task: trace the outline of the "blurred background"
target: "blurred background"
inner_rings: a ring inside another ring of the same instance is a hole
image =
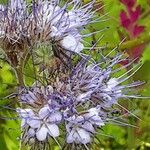
[[[100,36],[100,34],[104,36],[98,44],[101,48],[101,50],[111,51],[114,47],[118,47],[116,51],[123,51],[125,55],[132,59],[138,58],[135,63],[142,62],[143,66],[135,73],[131,80],[136,80],[145,81],[145,84],[136,90],[140,95],[145,96],[150,96],[150,0],[97,0],[93,8],[97,11],[96,15],[100,17],[100,21],[96,23],[92,24],[88,26],[88,31],[93,32],[103,30],[102,32],[92,36],[86,39],[88,41],[92,41],[92,44],[94,44]],[[145,99],[130,99],[129,101],[123,100],[120,101],[123,105],[127,109],[138,117],[138,119],[130,115],[125,116],[129,124],[135,125],[137,127],[113,125],[111,124],[105,126],[102,130],[104,131],[105,135],[99,135],[99,145],[94,149],[97,150],[150,150],[150,98]],[[8,62],[4,62],[3,54],[0,50],[0,150],[19,150],[20,122],[17,118],[15,112],[15,108],[17,104],[15,98],[15,91],[17,91],[17,83],[13,71],[7,63]],[[33,74],[33,70],[32,67],[25,67],[26,79],[26,85],[32,85],[32,79],[29,75]],[[119,65],[124,65],[128,63],[126,60]],[[0,0],[0,3],[7,3],[3,0]],[[82,1],[85,3],[90,2],[87,0]]]

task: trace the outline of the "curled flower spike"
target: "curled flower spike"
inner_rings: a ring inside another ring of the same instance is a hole
[[[66,135],[66,143],[71,144],[81,144],[85,145],[91,143],[97,133],[98,129],[108,123],[109,120],[113,120],[113,116],[109,114],[113,111],[115,105],[122,106],[118,103],[120,98],[138,97],[135,95],[131,95],[127,94],[129,89],[143,84],[142,82],[134,82],[130,84],[124,84],[124,82],[130,78],[140,67],[140,64],[134,67],[124,74],[120,75],[119,77],[115,77],[115,72],[122,71],[123,67],[115,69],[115,66],[119,64],[124,59],[122,54],[118,54],[112,59],[106,57],[105,61],[103,60],[98,63],[92,63],[89,58],[83,59],[77,64],[73,67],[71,72],[64,78],[60,76],[55,80],[48,85],[44,86],[38,83],[35,84],[25,92],[24,88],[20,94],[20,101],[24,104],[25,108],[24,109],[18,108],[17,111],[22,121],[22,126],[26,136],[23,136],[23,141],[29,144],[32,136],[33,147],[35,143],[34,141],[44,142],[48,142],[50,138],[57,139],[55,138],[60,138],[62,132],[60,132],[62,125],[65,129],[64,131]]]

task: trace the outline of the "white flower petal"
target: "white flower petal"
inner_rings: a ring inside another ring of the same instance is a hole
[[[71,36],[73,35],[69,35],[65,37],[64,38],[61,42],[62,47],[63,47],[68,50],[73,51],[74,51],[77,46],[77,42],[75,38],[76,37]]]

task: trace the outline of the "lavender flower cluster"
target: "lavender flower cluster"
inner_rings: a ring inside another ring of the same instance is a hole
[[[48,142],[51,137],[57,142],[56,138],[62,136],[62,132],[65,133],[66,143],[70,144],[75,143],[85,145],[92,142],[98,131],[98,129],[105,125],[109,121],[111,112],[114,105],[119,105],[117,101],[121,98],[139,97],[129,94],[129,89],[144,84],[141,82],[135,82],[128,84],[122,84],[125,82],[133,75],[140,66],[137,65],[119,77],[115,76],[115,73],[121,71],[130,65],[130,63],[125,66],[115,68],[120,62],[124,60],[123,54],[118,54],[112,58],[110,58],[111,51],[108,55],[96,62],[87,55],[80,55],[82,50],[84,49],[83,40],[84,35],[81,34],[81,30],[83,30],[86,25],[97,21],[97,19],[94,20],[94,13],[92,10],[95,0],[82,6],[81,0],[74,0],[61,5],[61,1],[57,0],[38,0],[28,4],[23,0],[10,0],[6,6],[0,4],[0,45],[10,59],[11,57],[11,64],[14,60],[12,56],[15,58],[19,56],[21,52],[34,47],[35,45],[43,43],[45,44],[50,43],[55,50],[61,48],[61,52],[63,51],[65,57],[70,57],[71,62],[66,63],[71,63],[71,67],[67,68],[60,59],[60,66],[64,69],[65,67],[65,72],[61,69],[56,69],[58,74],[44,86],[39,80],[35,82],[32,87],[22,87],[22,88],[19,94],[19,100],[23,107],[16,110],[22,121],[21,125],[23,132],[22,139],[25,144],[31,145],[40,142]],[[78,55],[80,58],[78,62],[72,61],[72,56]],[[58,56],[59,50],[56,55],[55,51],[53,56],[61,59]],[[68,56],[68,51],[72,54]],[[60,75],[61,72],[64,75]]]
[[[1,5],[0,6],[0,40],[2,45],[10,44],[15,45],[16,50],[20,50],[19,43],[27,47],[33,45],[44,42],[54,42],[58,45],[67,50],[79,53],[82,49],[83,51],[82,36],[80,33],[84,26],[91,22],[91,18],[95,12],[92,12],[92,5],[94,1],[82,6],[82,3],[78,0],[76,1],[65,3],[63,7],[59,7],[60,1],[58,0],[50,0],[52,1],[44,0],[40,0],[34,1],[29,5],[23,0],[10,0],[7,6]],[[71,7],[72,8],[68,11],[67,7]]]
[[[20,101],[28,107],[24,109],[18,107],[17,111],[22,119],[22,128],[27,130],[22,140],[29,142],[37,140],[42,141],[48,140],[50,137],[55,138],[60,136],[60,131],[59,127],[63,125],[65,127],[66,137],[66,142],[71,143],[86,144],[91,142],[93,137],[97,134],[97,129],[105,125],[109,119],[108,115],[111,110],[113,105],[118,103],[119,98],[123,98],[134,97],[134,96],[126,94],[128,88],[135,87],[142,84],[142,82],[133,82],[132,84],[122,85],[122,83],[130,78],[123,75],[117,78],[112,77],[113,73],[120,70],[112,68],[118,64],[121,60],[122,55],[120,54],[108,63],[108,66],[102,67],[103,62],[99,63],[93,63],[89,64],[89,60],[81,60],[72,70],[72,71],[65,80],[58,77],[54,83],[49,85],[43,86],[38,83],[36,83],[28,90],[24,93],[20,94]]]

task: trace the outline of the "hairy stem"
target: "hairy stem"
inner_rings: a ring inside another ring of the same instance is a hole
[[[15,68],[16,76],[18,84],[18,85],[22,87],[23,85],[24,87],[24,79],[23,74],[23,70],[22,66],[19,66]]]
[[[127,131],[128,133],[128,149],[130,149],[130,150],[134,148],[135,144],[135,139],[134,128],[130,127],[129,126]],[[130,117],[132,118],[129,118],[129,124],[135,124],[134,118]],[[132,106],[130,102],[128,102],[128,108],[129,110],[132,109]]]
[[[26,50],[23,54],[21,58],[20,57],[19,65],[15,68],[17,80],[20,87],[21,87],[25,86],[24,77],[24,73],[23,72],[25,65],[27,61],[30,56],[29,55],[28,50]],[[28,150],[28,147],[23,143],[24,141],[22,139],[22,132],[21,134],[20,149],[21,150]],[[23,107],[22,104],[21,105],[20,103],[21,107]]]

